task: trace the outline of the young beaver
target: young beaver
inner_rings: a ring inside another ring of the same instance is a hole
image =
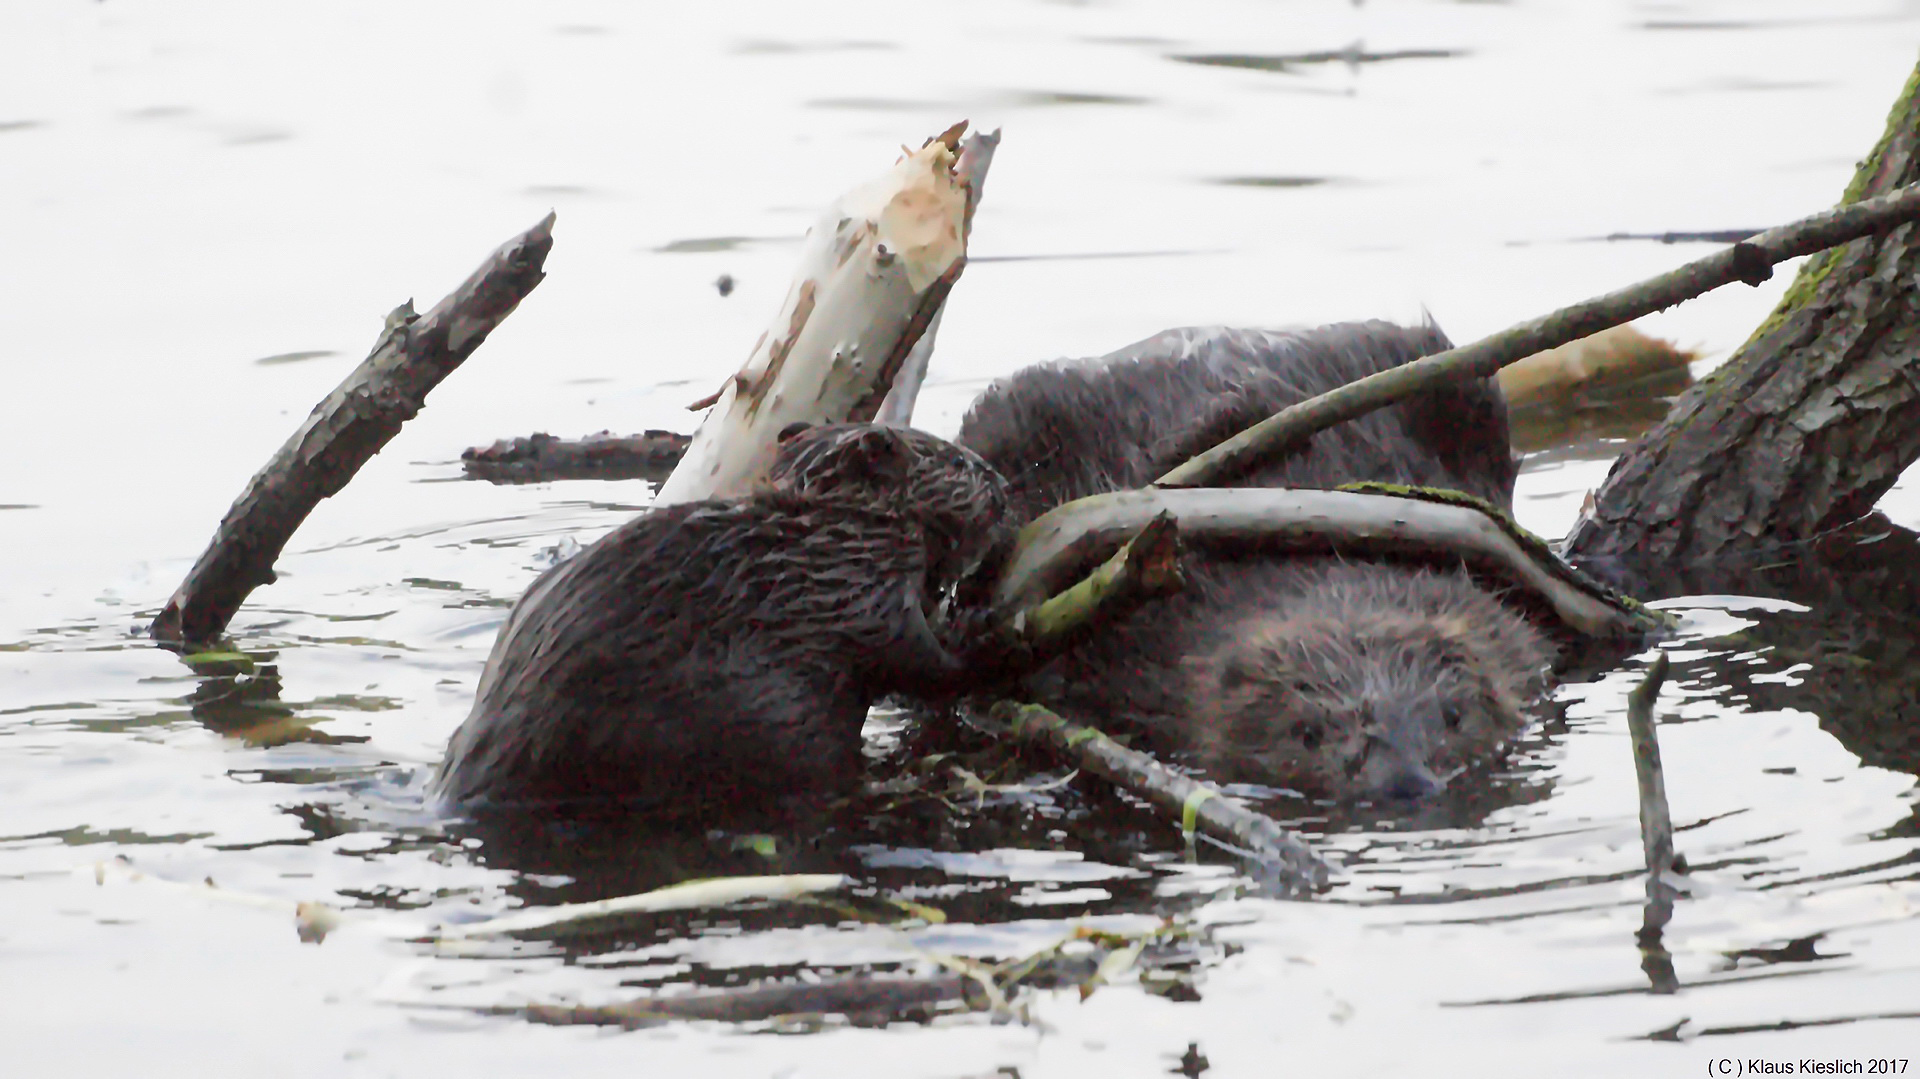
[[[967,564],[1006,506],[1002,482],[977,455],[928,435],[863,423],[784,431],[767,492],[743,498],[676,505],[642,514],[536,580],[510,614],[489,658],[471,714],[453,736],[434,783],[443,796],[460,804],[624,801],[645,808],[743,807],[835,788],[857,772],[864,713],[876,698],[949,674],[958,666],[931,628],[926,613]],[[953,527],[963,516],[976,522],[977,533]]]
[[[1253,559],[1206,558],[1183,591],[1146,616],[1122,621],[1061,664],[1061,704],[1090,714],[1124,701],[1125,714],[1166,751],[1185,754],[1218,781],[1273,784],[1330,796],[1417,798],[1436,793],[1467,764],[1491,758],[1523,723],[1522,707],[1542,691],[1551,649],[1537,630],[1461,573],[1328,558]]]
[[[1189,584],[1181,594],[1141,606],[1047,668],[1033,683],[1040,697],[1093,722],[1137,725],[1161,750],[1188,754],[1217,778],[1283,784],[1323,797],[1406,798],[1434,793],[1467,762],[1490,758],[1524,723],[1522,706],[1539,691],[1553,650],[1545,636],[1458,569],[1418,570],[1392,562],[1197,550],[1186,556]],[[970,408],[958,438],[1008,478],[1016,525],[1075,497],[1145,485],[1174,464],[1291,403],[1450,346],[1438,329],[1370,322],[1291,332],[1203,329],[1169,331],[1104,358],[1031,367],[991,386]],[[1515,477],[1504,402],[1491,379],[1424,394],[1315,435],[1306,450],[1262,465],[1233,485],[1326,488],[1358,480],[1461,489],[1508,509]]]

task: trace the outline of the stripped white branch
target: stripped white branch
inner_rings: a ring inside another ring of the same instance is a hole
[[[960,126],[906,156],[884,175],[840,197],[809,233],[794,284],[770,328],[759,340],[744,367],[724,385],[682,460],[655,499],[661,505],[749,493],[765,472],[780,431],[793,422],[823,423],[873,419],[911,351],[933,319],[965,263],[968,194],[957,170]]]

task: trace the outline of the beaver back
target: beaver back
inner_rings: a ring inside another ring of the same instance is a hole
[[[1411,328],[1375,321],[1287,331],[1193,328],[1167,331],[1103,357],[1036,364],[992,385],[969,409],[957,439],[1007,477],[1017,523],[1078,497],[1144,486],[1169,469],[1282,408],[1360,378],[1452,347],[1434,324]],[[1262,465],[1227,485],[1323,488],[1360,480],[1464,490],[1501,507],[1510,506],[1516,467],[1511,455],[1506,404],[1492,378],[1429,391],[1315,435],[1305,450]]]

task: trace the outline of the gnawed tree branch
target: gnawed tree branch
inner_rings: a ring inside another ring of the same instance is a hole
[[[1725,364],[1680,398],[1664,421],[1617,460],[1588,514],[1568,538],[1568,555],[1578,560],[1616,556],[1654,566],[1713,560],[1814,537],[1867,514],[1920,453],[1920,238],[1906,224],[1809,259],[1773,313]],[[1920,176],[1920,67],[1894,105],[1881,141],[1856,172],[1836,216],[1911,196]]]
[[[1376,374],[1289,407],[1169,471],[1156,482],[1163,486],[1221,486],[1263,461],[1287,453],[1318,432],[1436,386],[1488,376],[1520,359],[1657,311],[1733,282],[1761,283],[1771,275],[1773,264],[1902,226],[1920,216],[1920,187],[1908,187],[1887,195],[1831,210],[1766,232],[1660,276],[1520,324],[1486,338]],[[1907,265],[1905,273],[1911,279],[1915,267]]]
[[[874,420],[889,425],[906,426],[910,424],[917,397],[930,364],[937,334],[945,310],[944,301],[929,321],[924,332],[908,354]],[[954,168],[955,179],[966,193],[962,235],[969,238],[973,217],[984,192],[985,180],[1000,139],[998,130],[975,135],[962,144],[959,158]]]
[[[371,354],[328,396],[253,478],[223,519],[210,544],[150,627],[154,638],[167,642],[203,643],[217,639],[252,590],[274,580],[273,564],[295,531],[321,500],[334,494],[424,406],[425,395],[469,356],[543,278],[543,263],[552,245],[552,214],[499,248],[464,282],[423,317],[416,315],[410,301],[395,309]]]
[[[1612,596],[1550,555],[1541,543],[1518,540],[1507,525],[1476,506],[1368,493],[1268,488],[1122,491],[1078,500],[1044,514],[1022,530],[997,584],[992,606],[1005,620],[1049,598],[1080,577],[1086,567],[1158,515],[1172,516],[1186,542],[1228,542],[1284,548],[1459,558],[1502,577],[1539,599],[1569,628],[1589,637],[1626,637],[1660,626],[1659,616]]]
[[[1646,334],[1628,323],[1514,362],[1498,372],[1498,382],[1514,419],[1526,414],[1560,414],[1600,410],[1611,412],[1621,404],[1652,396],[1677,394],[1692,384],[1688,366],[1699,354]]]
[[[906,156],[884,175],[840,197],[809,233],[794,286],[744,366],[719,391],[679,466],[662,486],[656,506],[749,493],[765,472],[780,431],[793,422],[826,423],[872,419],[880,410],[908,356],[940,309],[964,265],[970,202],[975,201],[996,137],[977,135],[961,146],[962,123]],[[976,163],[964,171],[958,166],[970,151]]]

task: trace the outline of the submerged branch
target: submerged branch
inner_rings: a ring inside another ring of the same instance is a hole
[[[1920,184],[1884,196],[1849,204],[1768,231],[1662,275],[1514,326],[1485,339],[1375,374],[1287,408],[1171,470],[1155,482],[1161,486],[1217,487],[1264,461],[1288,453],[1316,433],[1436,386],[1487,376],[1526,357],[1668,307],[1735,281],[1758,285],[1770,277],[1774,264],[1884,231],[1920,217]]]
[[[1242,850],[1257,863],[1263,883],[1278,894],[1304,896],[1326,887],[1329,869],[1305,842],[1270,818],[1239,806],[1211,784],[1176,773],[1149,755],[1123,747],[1098,730],[1074,724],[1041,706],[1003,701],[992,708],[990,718],[1006,724],[1012,736],[1041,745],[1085,771],[1095,774],[1144,799],[1190,834],[1196,830]]]
[[[842,1015],[857,1025],[884,1024],[910,1014],[956,1005],[969,1009],[986,1007],[986,999],[973,978],[961,974],[945,973],[920,976],[862,976],[825,980],[815,983],[785,984],[652,996],[610,1005],[548,1005],[504,1006],[485,1010],[498,1014],[521,1015],[533,1022],[551,1025],[600,1025],[638,1028],[676,1021],[756,1022],[797,1016]]]
[[[275,580],[273,564],[300,524],[320,501],[339,491],[423,406],[427,392],[454,371],[544,278],[543,263],[553,244],[553,214],[499,248],[463,283],[423,317],[416,315],[410,300],[392,312],[372,353],[329,395],[252,479],[227,513],[209,545],[151,626],[152,636],[163,642],[200,643],[217,639],[253,589]]]

